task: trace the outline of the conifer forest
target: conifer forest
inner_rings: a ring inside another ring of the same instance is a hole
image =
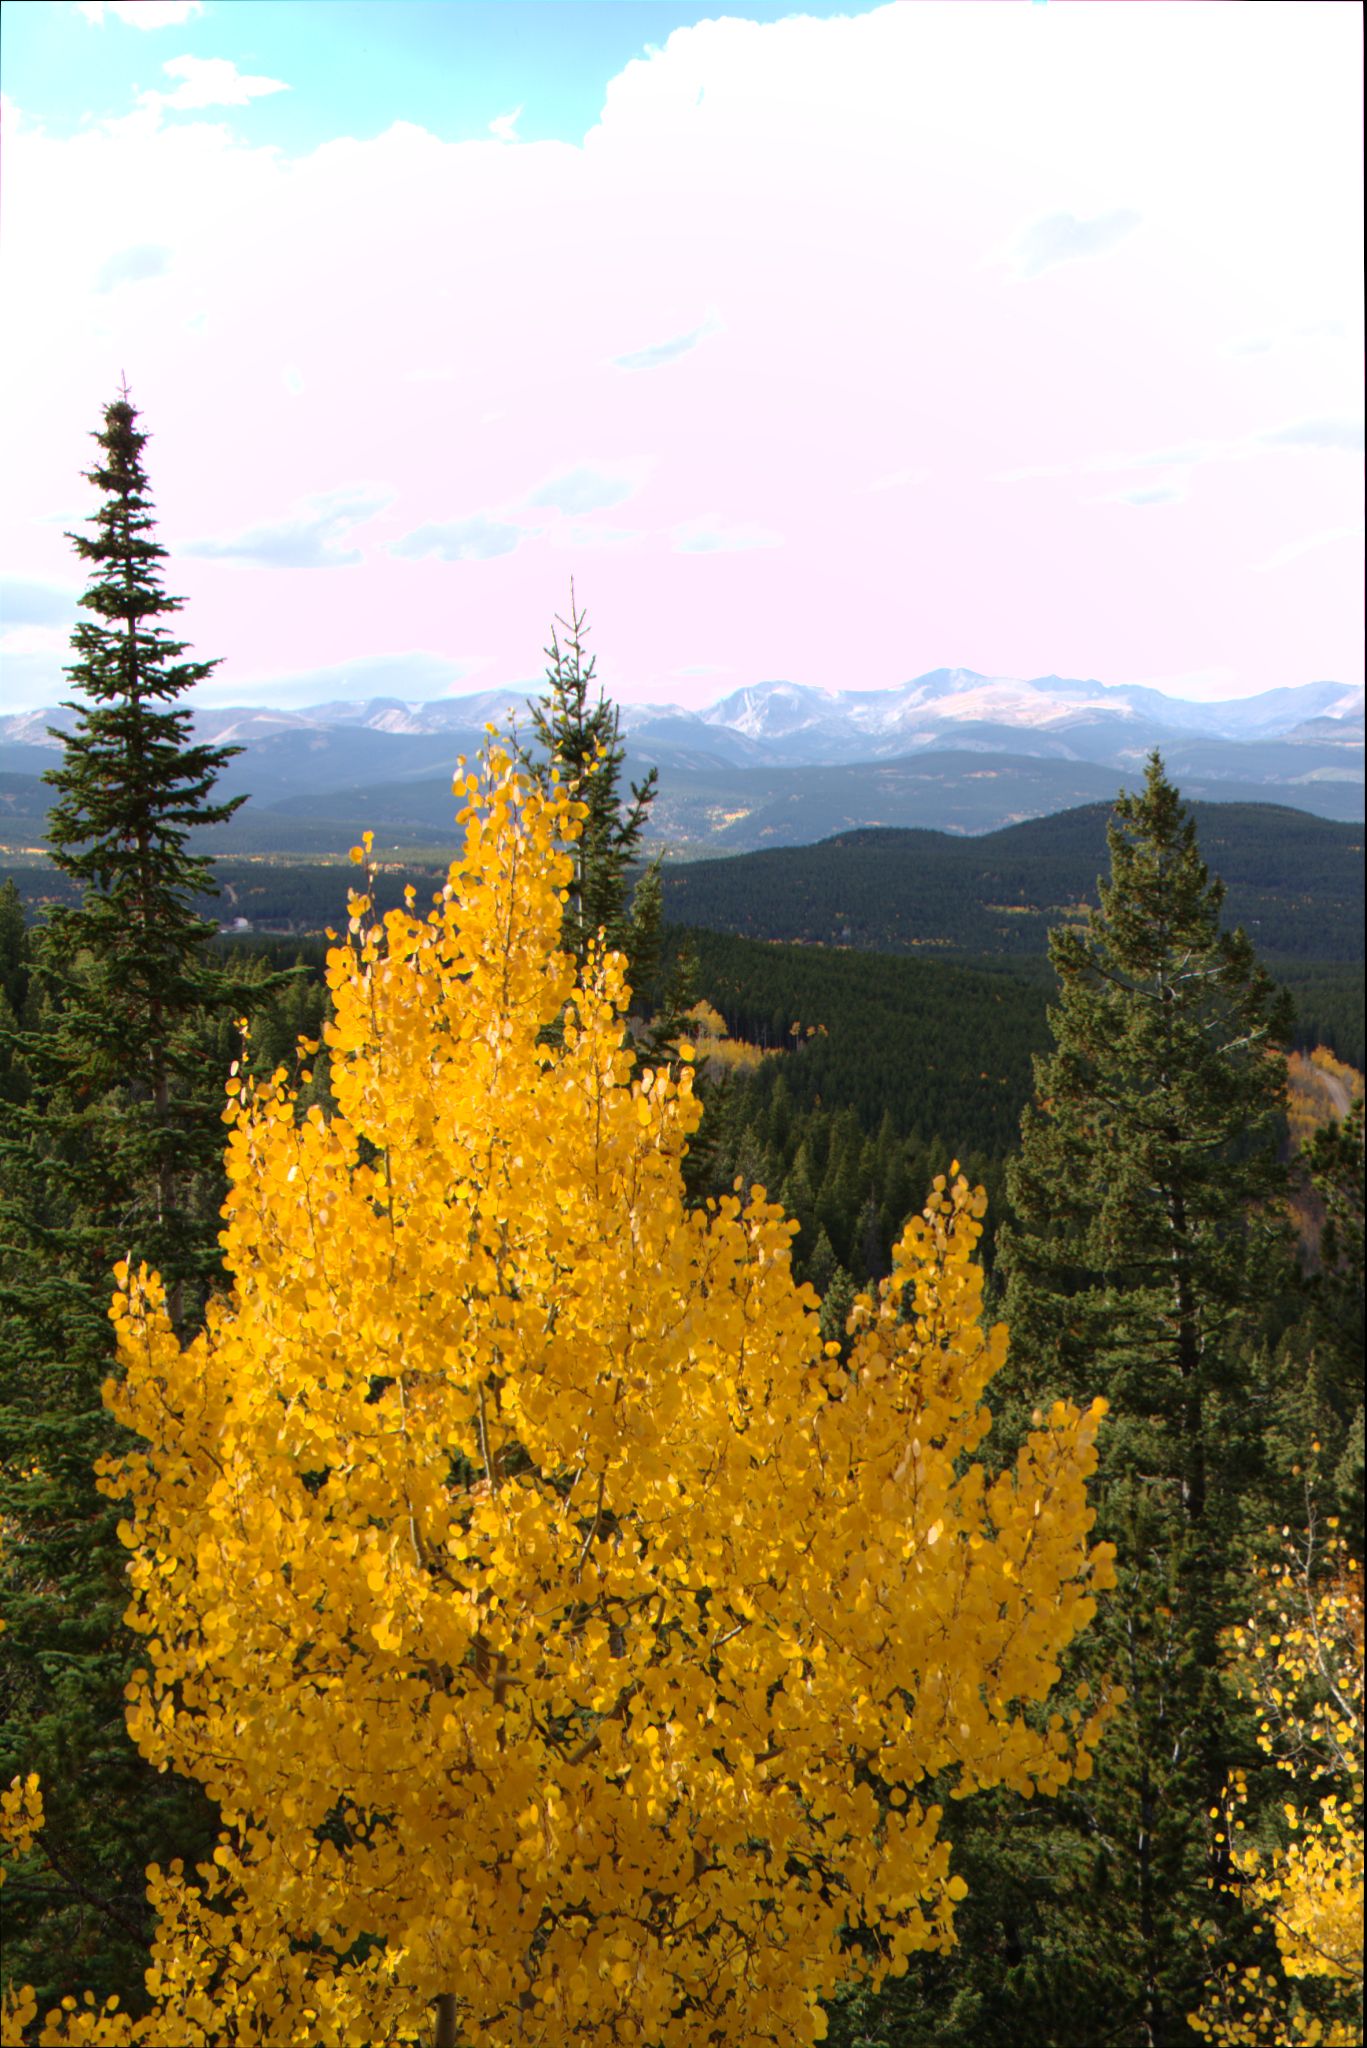
[[[1363,1119],[1360,948],[1316,953],[1303,918],[1263,957],[1239,922],[1161,755],[1109,811],[1098,899],[1053,925],[1046,959],[984,950],[939,959],[901,949],[872,865],[849,888],[805,848],[812,887],[779,917],[714,861],[681,882],[648,847],[654,775],[635,781],[577,598],[554,624],[534,716],[457,772],[445,871],[395,869],[357,817],[350,867],[314,866],[315,936],[221,933],[205,832],[244,801],[216,791],[233,749],[196,739],[189,693],[207,678],[158,528],[140,416],[126,390],[104,409],[76,553],[87,580],[67,674],[76,718],[48,775],[47,885],[0,888],[0,1826],[5,2043],[164,2048],[732,2048],[825,2041],[848,2048],[1266,2048],[1363,2040]]]

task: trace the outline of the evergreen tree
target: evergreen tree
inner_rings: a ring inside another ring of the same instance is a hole
[[[1035,1100],[1023,1114],[1021,1151],[1007,1172],[1015,1223],[1000,1242],[1016,1351],[1046,1385],[1098,1387],[1122,1420],[1110,1430],[1112,1480],[1162,1470],[1180,1493],[1184,1516],[1193,1527],[1205,1520],[1232,1350],[1247,1327],[1249,1298],[1265,1295],[1282,1228],[1273,1205],[1287,1188],[1275,1141],[1285,1090],[1283,1054],[1291,1033],[1290,1003],[1258,963],[1244,933],[1221,931],[1222,883],[1201,862],[1194,827],[1154,753],[1142,794],[1120,798],[1109,831],[1111,874],[1084,928],[1061,928],[1049,937],[1060,997],[1049,1016],[1056,1049],[1035,1061]]]
[[[885,2039],[955,2048],[1180,2048],[1209,1978],[1230,1957],[1256,1964],[1259,1939],[1233,1896],[1215,1888],[1229,1853],[1213,1820],[1230,1767],[1257,1765],[1253,1726],[1220,1678],[1219,1634],[1237,1618],[1238,1581],[1261,1461],[1250,1362],[1267,1303],[1286,1275],[1279,1204],[1287,1183],[1277,1147],[1289,1010],[1241,933],[1221,930],[1222,887],[1201,862],[1194,827],[1155,753],[1141,794],[1118,801],[1109,834],[1111,871],[1085,924],[1050,935],[1059,993],[1050,1015],[1054,1048],[1036,1060],[1035,1092],[1006,1181],[1015,1221],[998,1236],[1012,1349],[997,1441],[1057,1397],[1105,1395],[1112,1406],[1100,1439],[1098,1533],[1117,1545],[1117,1585],[1072,1672],[1078,1680],[1108,1671],[1130,1694],[1101,1751],[1093,1780],[1046,1810],[1011,1815],[999,1803],[964,1813],[958,1845],[971,1891],[964,1946],[955,1958],[913,1972]]]
[[[0,890],[0,1103],[22,1103],[27,1093],[27,1075],[16,1049],[16,1033],[29,1016],[31,973],[30,946],[21,898],[13,878],[7,878]]]
[[[1281,1336],[1266,1371],[1276,1447],[1287,1483],[1277,1522],[1337,1517],[1354,1558],[1363,1555],[1364,1236],[1363,1231],[1364,1145],[1363,1097],[1358,1095],[1341,1121],[1326,1122],[1314,1135],[1297,1163],[1324,1212],[1315,1268],[1302,1285],[1303,1313]]]
[[[1324,1204],[1325,1216],[1320,1248],[1320,1266],[1327,1313],[1340,1326],[1345,1388],[1362,1393],[1364,1358],[1364,1099],[1359,1093],[1342,1120],[1327,1123],[1317,1131],[1305,1153],[1312,1186]]]
[[[1291,1013],[1242,932],[1221,930],[1222,885],[1201,862],[1194,827],[1155,752],[1141,794],[1120,798],[1108,833],[1112,872],[1086,925],[1050,935],[1060,995],[1050,1017],[1055,1049],[1036,1061],[1036,1099],[1023,1116],[1021,1151],[1007,1171],[1014,1222],[999,1245],[1019,1383],[1036,1400],[1086,1386],[1113,1406],[1102,1457],[1100,1527],[1119,1546],[1119,1584],[1096,1655],[1110,1657],[1131,1696],[1089,1805],[1099,1838],[1120,1845],[1111,1889],[1125,1941],[1127,2039],[1161,2048],[1183,2041],[1208,1962],[1191,1922],[1213,1908],[1210,1884],[1224,1854],[1207,1817],[1249,1735],[1234,1724],[1218,1678],[1218,1653],[1257,1455],[1248,1427],[1247,1344],[1285,1266],[1278,1201],[1287,1186],[1276,1148]]]
[[[600,930],[608,947],[627,955],[629,980],[638,998],[644,995],[658,964],[661,900],[658,859],[645,868],[628,903],[629,872],[638,860],[659,773],[652,767],[641,782],[630,784],[630,802],[625,802],[621,787],[625,750],[621,742],[619,709],[600,691],[593,701],[596,661],[586,650],[586,616],[577,608],[571,583],[570,619],[555,618],[548,649],[547,692],[531,705],[532,731],[541,756],[522,758],[544,782],[557,770],[562,788],[588,811],[572,851],[573,872],[564,913],[563,945],[581,965]],[[563,646],[556,627],[566,634]]]
[[[30,936],[29,1028],[14,1034],[26,1099],[8,1102],[0,1132],[0,1514],[7,1531],[0,1581],[7,1632],[0,1640],[0,1781],[37,1769],[48,1789],[43,1878],[16,1879],[6,1891],[7,1960],[43,1986],[68,1981],[75,1956],[102,1987],[137,1998],[145,1959],[144,1866],[156,1857],[194,1853],[203,1835],[198,1791],[148,1771],[123,1730],[123,1689],[133,1660],[116,1515],[95,1491],[93,1461],[121,1445],[100,1396],[114,1356],[108,1312],[115,1261],[144,1258],[164,1274],[177,1326],[189,1334],[217,1269],[222,1175],[222,1069],[206,1049],[249,997],[212,959],[206,943],[216,927],[195,906],[213,887],[209,863],[190,849],[191,829],[227,819],[241,800],[214,802],[213,783],[233,750],[195,743],[182,694],[212,673],[164,623],[184,602],[165,593],[137,414],[125,392],[106,409],[90,480],[103,496],[89,535],[70,535],[91,576],[73,638],[77,723],[49,780],[57,792],[49,823],[52,864],[82,892]]]

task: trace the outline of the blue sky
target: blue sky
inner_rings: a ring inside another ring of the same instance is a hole
[[[605,83],[635,58],[663,45],[672,31],[723,13],[763,24],[800,12],[810,17],[855,16],[871,11],[880,0],[740,0],[728,6],[672,4],[672,0],[296,0],[212,0],[178,24],[175,52],[166,48],[166,28],[148,32],[106,5],[98,26],[67,0],[5,0],[3,7],[3,83],[6,96],[38,112],[51,133],[71,136],[87,123],[123,115],[137,93],[166,88],[161,61],[182,51],[230,61],[242,75],[285,81],[290,89],[253,98],[238,114],[236,127],[250,141],[305,152],[344,133],[365,140],[403,119],[450,143],[481,136],[491,122],[521,107],[516,133],[522,141],[555,140],[579,144],[602,110]]]
[[[125,374],[151,437],[148,469],[188,641],[222,666],[205,692],[218,701],[302,703],[383,687],[401,697],[524,688],[575,578],[607,688],[621,700],[701,704],[768,677],[837,688],[888,688],[940,666],[1008,678],[1058,674],[1213,698],[1362,674],[1361,10],[1329,0],[1169,0],[1162,6],[986,0],[704,5],[335,0],[22,0],[4,6],[5,185],[0,237],[0,382],[14,398],[0,421],[0,687],[14,708],[57,702],[82,580],[66,534],[91,512],[88,437]]]

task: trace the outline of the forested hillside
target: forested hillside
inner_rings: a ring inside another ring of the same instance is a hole
[[[1044,954],[1049,927],[1096,903],[1097,877],[1105,871],[1108,805],[1092,804],[970,839],[935,832],[868,830],[840,835],[813,846],[777,849],[665,869],[665,908],[670,920],[762,938],[887,951],[932,948],[971,953]],[[1361,829],[1272,805],[1193,804],[1204,856],[1226,885],[1225,918],[1243,926],[1268,954],[1328,961],[1363,959],[1363,835]]]

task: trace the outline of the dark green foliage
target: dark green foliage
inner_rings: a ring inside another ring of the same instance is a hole
[[[869,828],[846,832],[820,843],[672,865],[664,872],[665,914],[669,921],[767,939],[892,952],[931,948],[974,954],[1044,955],[1050,927],[1097,902],[1097,877],[1105,862],[1108,805],[1093,804],[973,837],[923,830]],[[1203,844],[1215,851],[1228,889],[1227,917],[1245,926],[1261,952],[1299,959],[1361,961],[1363,954],[1363,858],[1361,829],[1274,805],[1204,804],[1192,807]]]
[[[1110,834],[1111,876],[1086,927],[1053,933],[1050,952],[1061,994],[1050,1016],[1056,1050],[1035,1064],[1035,1101],[1023,1115],[1021,1149],[1007,1179],[1017,1225],[1003,1245],[1012,1339],[1042,1383],[1070,1395],[1101,1391],[1137,1425],[1128,1459],[1134,1470],[1169,1471],[1195,1523],[1205,1514],[1209,1396],[1229,1388],[1231,1338],[1246,1327],[1247,1304],[1267,1290],[1275,1226],[1269,1204],[1286,1190],[1274,1136],[1284,1097],[1291,1006],[1257,962],[1243,933],[1221,931],[1222,884],[1210,879],[1197,851],[1195,828],[1154,756],[1143,797],[1121,799]]]
[[[794,1272],[823,1295],[823,1335],[841,1338],[855,1291],[884,1275],[906,1219],[921,1209],[931,1184],[958,1157],[970,1178],[998,1197],[1008,1147],[1029,1085],[1029,1048],[1045,1039],[1044,992],[1015,976],[865,954],[857,958],[802,946],[761,946],[712,932],[695,932],[698,988],[738,1036],[774,1049],[773,1057],[706,1090],[699,1159],[686,1161],[692,1200],[760,1184],[780,1200],[800,1227],[792,1247]],[[953,1146],[936,1128],[948,1102],[953,1105]]]
[[[918,1133],[938,1173],[951,1159],[1003,1161],[1013,1146],[1031,1083],[1031,1054],[1047,1044],[1046,1008],[1050,977],[1045,963],[1004,970],[990,964],[850,953],[812,947],[766,945],[704,930],[686,935],[695,956],[698,992],[722,1013],[733,1035],[784,1053],[735,1085],[741,1103],[762,1105],[781,1082],[799,1109],[851,1109],[866,1134],[876,1133],[886,1111],[899,1134]],[[917,1209],[924,1199],[928,1181],[912,1197]],[[989,1195],[1001,1184],[997,1175],[988,1179]],[[683,937],[669,932],[666,949]]]
[[[1333,1365],[1325,1377],[1324,1411],[1318,1420],[1332,1489],[1325,1504],[1342,1518],[1352,1556],[1363,1556],[1364,1450],[1364,1103],[1361,1094],[1342,1123],[1322,1128],[1308,1150],[1307,1160],[1313,1186],[1323,1202],[1326,1218],[1322,1234],[1318,1308],[1324,1325],[1322,1348]]]
[[[1201,863],[1194,827],[1154,756],[1142,795],[1119,801],[1110,831],[1111,873],[1085,926],[1054,932],[1050,945],[1060,993],[1050,1019],[1055,1048],[1036,1062],[1035,1091],[1007,1177],[1012,1223],[997,1236],[1012,1348],[994,1441],[1006,1448],[1033,1405],[1103,1394],[1110,1402],[1096,1490],[1099,1535],[1117,1545],[1119,1584],[1076,1650],[1066,1680],[1110,1674],[1129,1691],[1089,1783],[1030,1817],[983,1807],[963,1818],[962,1854],[980,1873],[978,1944],[911,1978],[945,2025],[906,2038],[1178,2048],[1209,1972],[1231,1954],[1259,1961],[1237,1907],[1213,1886],[1223,1853],[1207,1815],[1233,1766],[1257,1767],[1252,1727],[1221,1679],[1220,1631],[1240,1615],[1251,1506],[1266,1480],[1251,1359],[1288,1277],[1276,1204],[1286,1185],[1276,1146],[1289,1009],[1241,933],[1221,931],[1222,888]],[[1213,1955],[1193,1929],[1199,1916],[1222,1930]]]
[[[0,1105],[21,1105],[28,1095],[28,1076],[16,1052],[15,1034],[31,1021],[31,952],[22,899],[12,878],[0,885]]]
[[[1362,966],[1290,959],[1285,956],[1265,952],[1261,955],[1270,973],[1292,995],[1296,1012],[1293,1038],[1298,1049],[1309,1052],[1318,1046],[1325,1046],[1361,1072],[1367,1065],[1367,1037],[1364,1032],[1364,978]]]
[[[1364,1098],[1359,1093],[1344,1120],[1321,1127],[1306,1150],[1305,1161],[1312,1186],[1323,1202],[1325,1214],[1320,1246],[1321,1267],[1335,1307],[1344,1317],[1346,1346],[1355,1351],[1358,1362],[1362,1362],[1364,1258]]]
[[[92,538],[72,536],[92,575],[81,605],[94,616],[73,633],[77,721],[49,781],[59,794],[50,816],[51,860],[75,897],[17,947],[6,916],[6,1001],[19,988],[22,1027],[8,1043],[23,1086],[11,1086],[0,1136],[0,1509],[7,1531],[0,1583],[8,1631],[0,1641],[0,1781],[33,1769],[43,1777],[47,1822],[35,1854],[5,1889],[7,1967],[47,1996],[77,1980],[137,2000],[145,1961],[145,1864],[199,1851],[210,1837],[208,1808],[196,1788],[157,1776],[137,1757],[123,1727],[123,1689],[136,1655],[121,1618],[126,1599],[115,1506],[97,1495],[93,1463],[120,1445],[99,1391],[113,1364],[108,1308],[114,1262],[128,1254],[161,1270],[181,1329],[193,1327],[217,1267],[225,1036],[253,990],[226,973],[205,946],[214,928],[196,909],[213,878],[186,843],[193,826],[231,814],[211,793],[227,752],[193,744],[179,696],[215,666],[190,660],[162,622],[182,601],[164,594],[136,412],[124,396],[107,408],[92,480],[102,495]]]
[[[661,905],[658,866],[652,863],[638,879],[629,904],[628,886],[659,780],[654,769],[623,798],[621,781],[625,750],[620,740],[618,708],[599,690],[596,703],[591,699],[596,663],[586,650],[586,620],[576,605],[571,584],[570,620],[556,619],[548,649],[547,692],[530,706],[536,753],[523,752],[522,759],[544,784],[557,774],[562,790],[586,808],[580,835],[572,847],[573,874],[564,911],[563,945],[581,965],[600,934],[607,948],[626,954],[629,980],[639,999],[644,997],[658,960]],[[563,648],[556,627],[567,634]]]
[[[1351,1555],[1362,1557],[1364,1537],[1364,1442],[1363,1097],[1359,1095],[1342,1121],[1325,1124],[1315,1134],[1296,1165],[1322,1217],[1317,1260],[1295,1295],[1286,1300],[1284,1325],[1255,1363],[1268,1460],[1278,1483],[1274,1519],[1302,1527],[1310,1516],[1338,1518]]]

